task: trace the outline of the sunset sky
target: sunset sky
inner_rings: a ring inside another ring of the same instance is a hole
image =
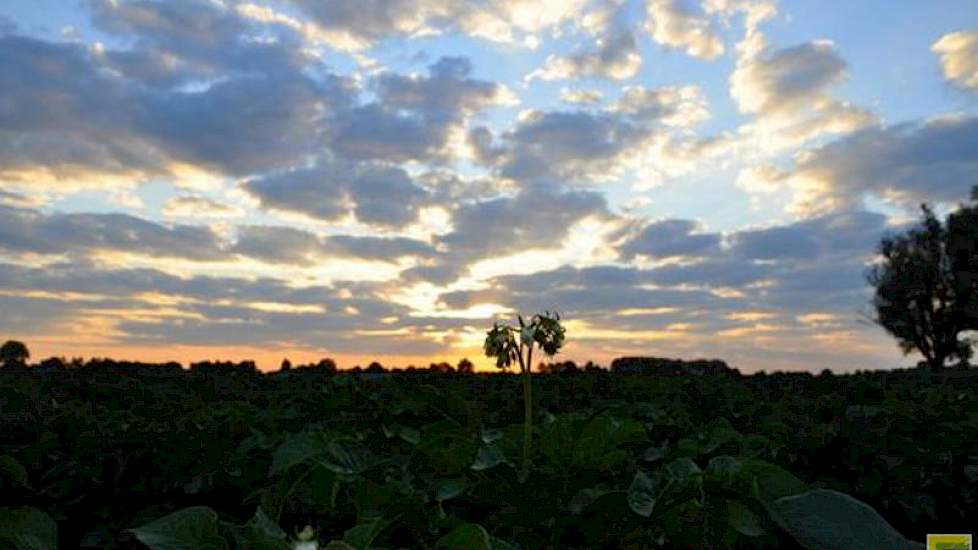
[[[863,277],[881,236],[916,220],[922,200],[948,211],[978,185],[978,2],[706,0],[197,0],[6,0],[0,3],[0,338],[26,341],[36,359],[54,355],[160,360],[256,359],[264,369],[330,356],[346,367],[376,359],[391,367],[468,357],[488,369],[480,345],[493,319],[512,319],[518,311],[558,310],[566,321],[569,344],[558,358],[602,362],[624,355],[720,358],[742,370],[853,370],[914,364],[881,329],[866,322],[871,292]]]

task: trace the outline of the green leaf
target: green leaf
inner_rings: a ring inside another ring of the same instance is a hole
[[[688,458],[680,458],[673,461],[666,466],[665,470],[668,477],[682,487],[695,486],[702,480],[702,471],[695,462]]]
[[[602,497],[615,491],[613,491],[600,487],[593,487],[580,490],[566,505],[565,509],[575,514],[580,514],[589,506]]]
[[[392,523],[390,520],[385,520],[381,517],[377,517],[364,523],[359,524],[344,532],[343,541],[357,550],[367,550],[375,538]]]
[[[382,430],[386,438],[398,437],[411,444],[418,444],[421,435],[418,429],[401,425],[396,423],[389,427],[382,425]]]
[[[8,455],[0,455],[0,480],[5,479],[10,480],[13,484],[28,487],[28,477],[26,469],[15,459]]]
[[[438,479],[433,482],[435,493],[435,498],[440,502],[448,500],[457,496],[463,493],[467,486],[467,482],[465,478],[452,478],[448,479]]]
[[[760,518],[747,507],[741,503],[736,501],[728,501],[727,506],[728,520],[731,527],[738,532],[749,537],[757,537],[766,533],[761,526]]]
[[[909,541],[902,536],[868,505],[848,495],[834,491],[820,489],[801,494],[777,499],[769,506],[773,519],[795,538],[802,546],[810,550],[824,550],[846,548],[873,550],[894,550],[916,548],[916,544]]]
[[[342,541],[337,541],[335,540],[328,543],[324,548],[324,550],[356,550],[354,547],[347,543]]]
[[[492,550],[519,550],[519,546],[496,537],[490,536],[490,542]]]
[[[582,429],[577,447],[589,449],[609,449],[627,443],[647,441],[647,436],[644,426],[640,422],[629,418],[619,419],[605,412],[589,420]]]
[[[324,450],[325,442],[321,434],[305,432],[297,434],[290,434],[282,444],[274,451],[270,475],[275,475],[322,454]]]
[[[198,550],[227,549],[227,543],[219,533],[218,515],[213,510],[207,507],[189,507],[163,517],[145,525],[130,530],[144,544],[153,550]]]
[[[287,534],[270,518],[265,514],[260,506],[256,511],[254,516],[246,525],[232,528],[238,548],[253,550],[290,550],[290,546],[287,541]]]
[[[492,468],[502,463],[506,462],[506,457],[500,449],[494,445],[488,445],[480,448],[474,462],[471,466],[471,470],[482,471]]]
[[[766,503],[781,497],[794,495],[804,492],[806,488],[805,484],[792,474],[777,466],[769,463],[757,460],[750,460],[743,463],[743,473],[750,476],[753,489],[753,496],[761,502]]]
[[[0,511],[0,547],[15,550],[57,550],[58,545],[57,536],[57,526],[53,519],[43,512],[33,507],[2,507]]]
[[[309,479],[310,496],[313,502],[322,507],[331,509],[334,505],[334,488],[339,482],[337,475],[322,465],[316,465],[310,474]]]
[[[449,550],[492,550],[493,547],[489,535],[485,529],[478,524],[465,523],[455,528],[450,532],[442,537],[437,542],[437,548]]]
[[[668,448],[664,446],[660,447],[653,446],[648,448],[643,452],[642,459],[647,462],[654,462],[662,459],[666,457],[668,452]]]
[[[661,480],[658,478],[652,478],[643,472],[639,471],[635,475],[627,493],[627,501],[630,508],[637,514],[644,517],[650,517],[657,501],[661,494]]]
[[[363,473],[377,463],[377,459],[363,446],[352,442],[336,441],[331,441],[326,444],[326,454],[319,459],[321,464],[335,473],[351,475]]]
[[[401,426],[399,431],[397,435],[403,440],[411,444],[415,445],[419,443],[420,439],[420,431],[415,428],[407,426]]]
[[[710,460],[706,470],[706,475],[719,482],[725,484],[732,482],[735,477],[741,472],[742,468],[741,462],[732,456],[724,455],[719,455]]]
[[[488,429],[482,428],[480,432],[480,436],[483,443],[490,444],[502,438],[503,434],[502,430],[496,429]]]

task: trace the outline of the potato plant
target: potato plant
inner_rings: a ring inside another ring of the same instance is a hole
[[[563,345],[565,338],[565,329],[560,323],[559,313],[544,312],[533,316],[527,324],[521,314],[518,317],[519,327],[496,323],[487,333],[484,345],[485,356],[496,359],[497,368],[507,368],[518,361],[523,382],[524,420],[522,467],[520,474],[521,480],[525,480],[529,470],[533,426],[532,395],[532,361],[534,347],[539,347],[549,358],[556,354]]]

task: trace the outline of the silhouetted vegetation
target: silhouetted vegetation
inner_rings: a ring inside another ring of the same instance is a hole
[[[487,357],[495,358],[497,368],[508,368],[511,364],[518,363],[523,381],[523,398],[525,414],[523,440],[523,466],[520,472],[520,482],[525,481],[528,475],[532,436],[532,379],[531,375],[533,351],[536,346],[549,357],[555,355],[564,344],[565,330],[559,321],[559,313],[546,312],[533,315],[529,322],[525,322],[522,315],[518,316],[519,327],[503,324],[496,322],[488,332],[484,343],[484,351]]]
[[[30,356],[29,351],[25,344],[19,341],[10,340],[5,342],[0,348],[0,366],[7,367],[20,367],[25,365],[27,360]]]
[[[874,321],[894,336],[905,354],[916,350],[923,355],[928,365],[935,370],[943,368],[948,360],[957,359],[964,366],[971,357],[974,340],[960,337],[962,332],[978,330],[978,186],[972,190],[972,204],[963,206],[948,215],[945,223],[941,223],[926,204],[922,205],[921,224],[901,235],[889,236],[882,240],[879,251],[884,261],[872,269],[866,277],[875,288],[873,303],[876,313]]]
[[[689,361],[678,359],[669,359],[650,357],[623,357],[612,360],[611,371],[620,374],[643,374],[659,376],[720,375],[736,376],[740,374],[735,369],[731,369],[724,361],[715,359],[711,360],[701,359]]]
[[[466,358],[462,358],[459,362],[456,368],[456,371],[461,374],[474,374],[475,370],[474,364]]]
[[[244,548],[247,533],[274,548],[310,524],[320,545],[371,530],[374,548],[445,547],[460,530],[524,548],[798,548],[796,526],[775,513],[787,503],[811,505],[859,506],[836,490],[867,503],[901,534],[920,541],[929,532],[966,532],[978,523],[978,431],[966,428],[978,420],[978,371],[884,371],[843,375],[775,372],[748,376],[692,376],[620,375],[591,363],[576,371],[568,361],[533,375],[534,439],[525,483],[516,482],[524,441],[524,406],[514,396],[528,375],[505,373],[462,375],[427,369],[391,371],[380,377],[337,370],[329,359],[263,375],[248,363],[204,362],[185,370],[175,363],[154,364],[96,359],[60,361],[65,367],[24,369],[0,378],[0,512],[33,509],[29,517],[43,527],[51,516],[60,548],[137,548],[133,527],[144,536],[160,517],[183,537],[224,532],[217,547]],[[249,531],[258,511],[267,530]]]

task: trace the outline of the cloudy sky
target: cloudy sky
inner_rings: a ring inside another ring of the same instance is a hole
[[[863,276],[881,236],[915,220],[922,200],[948,211],[978,183],[978,3],[973,0],[824,2],[820,0],[180,0],[6,0],[0,4],[0,337],[25,340],[36,356],[103,356],[151,360],[256,359],[264,368],[331,355],[346,367],[376,358],[390,366],[471,357],[482,368],[481,341],[492,320],[545,309],[561,311],[570,341],[562,357],[583,362],[630,354],[722,358],[743,371],[883,368],[912,363],[880,329],[865,322],[870,292]]]

